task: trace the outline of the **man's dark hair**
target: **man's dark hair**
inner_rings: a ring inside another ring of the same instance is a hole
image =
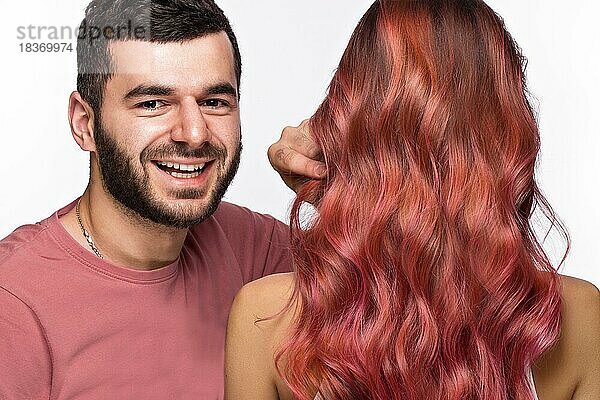
[[[80,26],[77,47],[77,63],[78,67],[77,88],[83,99],[89,103],[95,114],[99,116],[106,84],[112,75],[112,60],[108,47],[111,41],[139,40],[159,43],[182,42],[194,39],[222,31],[226,33],[232,45],[234,54],[234,66],[239,91],[241,75],[241,57],[236,37],[226,16],[213,0],[93,0],[86,9],[85,16]]]

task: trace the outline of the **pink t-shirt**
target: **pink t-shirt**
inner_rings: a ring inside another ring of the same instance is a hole
[[[275,272],[285,272],[291,269],[287,227],[270,216],[254,213],[247,209],[223,202],[215,214],[190,230],[179,258],[175,263],[153,271],[138,271],[118,267],[100,259],[78,244],[64,229],[57,218],[73,208],[73,202],[39,224],[22,226],[0,242],[0,399],[161,399],[221,399],[223,395],[224,338],[228,314],[234,296],[244,283]]]

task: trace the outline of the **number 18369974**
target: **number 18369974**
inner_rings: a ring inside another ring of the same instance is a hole
[[[48,42],[24,42],[19,44],[20,52],[25,53],[55,53],[72,52],[74,49],[72,43]]]

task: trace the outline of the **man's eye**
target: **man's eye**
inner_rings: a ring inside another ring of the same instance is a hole
[[[165,104],[165,103],[159,100],[148,100],[150,101],[146,101],[139,104],[140,107],[147,110],[155,110],[159,108]]]
[[[203,102],[204,105],[211,108],[215,108],[227,106],[227,103],[222,100],[216,99],[210,99]]]

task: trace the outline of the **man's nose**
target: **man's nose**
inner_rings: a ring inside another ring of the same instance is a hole
[[[204,116],[202,113],[200,108],[195,99],[187,99],[182,102],[179,111],[179,122],[176,128],[172,130],[171,135],[172,140],[174,141],[187,143],[190,148],[199,148],[210,139],[210,133]]]

